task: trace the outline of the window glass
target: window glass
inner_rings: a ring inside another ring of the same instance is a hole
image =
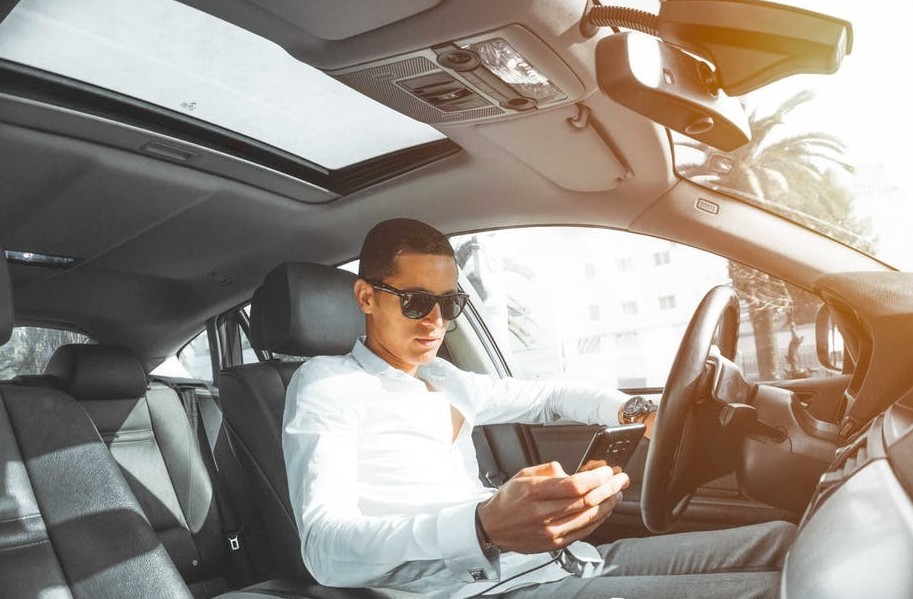
[[[889,11],[874,10],[868,2],[835,2],[831,0],[802,0],[788,3],[844,19],[852,23],[852,50],[843,60],[838,71],[823,77],[819,74],[792,75],[739,97],[746,113],[751,134],[750,143],[726,153],[673,132],[675,164],[679,174],[711,188],[732,190],[734,197],[769,210],[904,270],[913,269],[913,237],[909,233],[913,179],[909,174],[909,142],[913,134],[913,121],[909,117],[908,78],[895,72],[901,40],[906,39],[913,14],[913,2],[882,3]]]
[[[175,356],[171,356],[155,368],[150,374],[154,375],[177,378],[184,378],[212,382],[213,378],[212,366],[210,354],[211,354],[207,331],[204,330],[184,346]]]
[[[252,364],[260,361],[255,350],[252,348],[248,334],[242,327],[239,332],[240,333],[242,353],[242,364]],[[250,321],[251,305],[247,303],[242,310],[247,318],[248,322]]]
[[[815,296],[756,271],[694,248],[623,232],[590,228],[549,227],[507,230],[452,237],[460,268],[473,287],[473,299],[516,377],[537,379],[570,377],[626,389],[663,386],[685,328],[702,297],[716,284],[733,285],[742,300],[742,317],[737,360],[750,380],[771,380],[825,375],[815,350],[815,316],[820,302]]]
[[[285,49],[248,31],[179,2],[167,0],[82,0],[76,3],[51,0],[21,0],[0,25],[0,57],[131,96],[250,137],[330,169],[337,169],[392,152],[442,139],[443,135],[431,126],[413,120],[361,94],[290,55]]]
[[[71,331],[42,327],[22,326],[13,328],[10,340],[0,347],[0,380],[6,380],[11,379],[18,375],[28,375],[43,374],[48,362],[57,348],[67,344],[80,344],[95,343],[95,341],[83,334]]]

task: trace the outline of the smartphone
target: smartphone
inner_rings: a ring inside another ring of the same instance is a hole
[[[617,467],[623,470],[644,434],[646,427],[642,422],[615,427],[601,426],[594,435],[576,470],[578,472],[594,469],[603,466]]]

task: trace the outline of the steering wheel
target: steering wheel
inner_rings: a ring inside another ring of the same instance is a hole
[[[657,533],[668,532],[685,510],[698,484],[690,474],[695,448],[699,444],[697,406],[709,390],[706,384],[709,373],[707,361],[712,352],[718,352],[730,359],[734,359],[740,318],[738,297],[730,286],[717,286],[710,290],[702,300],[689,323],[677,353],[664,389],[657,413],[646,462],[641,498],[641,509],[644,522],[648,529]]]

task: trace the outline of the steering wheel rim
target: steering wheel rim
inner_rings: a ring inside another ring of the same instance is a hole
[[[686,509],[694,490],[687,480],[688,460],[696,441],[694,434],[694,407],[706,390],[705,386],[707,363],[716,338],[720,353],[730,359],[734,359],[739,323],[739,300],[734,290],[728,286],[718,286],[711,289],[702,300],[691,319],[683,337],[668,377],[657,413],[646,462],[641,498],[641,509],[644,522],[648,529],[657,533],[668,532]]]

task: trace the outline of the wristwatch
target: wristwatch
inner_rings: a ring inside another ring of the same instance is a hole
[[[621,412],[621,420],[623,424],[628,424],[640,421],[641,417],[645,416],[650,413],[657,411],[658,407],[653,401],[646,399],[638,395],[630,398],[623,404]]]

